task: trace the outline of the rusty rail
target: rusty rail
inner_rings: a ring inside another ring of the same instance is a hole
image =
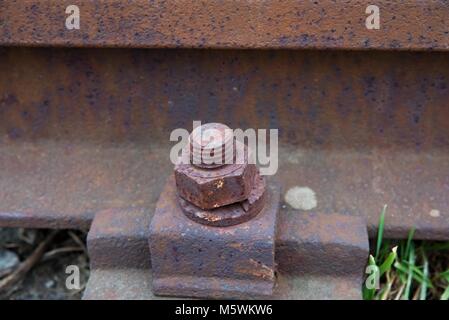
[[[367,0],[339,1],[326,0],[322,1],[271,0],[265,1],[233,0],[217,1],[178,0],[162,1],[126,1],[108,0],[96,1],[80,0],[76,2],[80,10],[80,30],[67,30],[64,24],[67,15],[64,9],[74,1],[34,0],[19,1],[0,1],[0,45],[43,46],[124,47],[169,48],[266,48],[357,49],[420,50],[449,50],[449,30],[448,25],[449,7],[445,1],[432,0],[428,1],[413,0],[399,1],[378,0],[374,3],[380,8],[381,24],[380,30],[369,30],[365,27],[366,7],[373,3]]]
[[[2,225],[88,228],[95,214],[107,208],[141,206],[153,209],[166,177],[173,168],[167,158],[171,144],[168,138],[171,130],[179,127],[191,129],[192,120],[219,121],[235,128],[279,128],[280,159],[279,176],[284,192],[295,186],[307,186],[316,192],[319,212],[364,216],[367,220],[371,236],[375,235],[379,212],[385,203],[389,205],[386,226],[386,237],[405,237],[412,226],[417,227],[417,238],[447,239],[449,235],[449,220],[447,216],[449,181],[449,60],[446,53],[285,51],[231,51],[2,48],[0,52],[0,150],[0,221]]]
[[[76,1],[80,11],[80,30],[65,28],[66,8],[72,1],[34,0],[0,1],[0,226],[6,226],[90,229],[88,243],[93,272],[84,298],[155,298],[151,292],[150,252],[148,247],[149,225],[166,178],[173,169],[168,159],[170,131],[180,127],[190,129],[193,120],[225,123],[234,128],[279,128],[280,152],[279,179],[283,196],[289,188],[306,187],[316,195],[316,207],[308,212],[295,209],[281,198],[277,233],[269,242],[275,249],[278,271],[273,298],[360,298],[360,286],[368,249],[367,227],[371,238],[376,233],[379,211],[385,203],[389,205],[385,228],[385,237],[404,238],[412,227],[416,227],[415,238],[449,240],[449,58],[449,5],[444,1],[375,1],[380,10],[380,30],[370,30],[365,26],[366,8],[372,1],[217,0],[121,1],[116,0]],[[187,48],[232,49],[326,49],[320,50],[187,50]],[[79,48],[26,48],[22,47],[83,47]],[[196,203],[207,208],[205,198]],[[161,50],[142,50],[125,48],[149,48]]]

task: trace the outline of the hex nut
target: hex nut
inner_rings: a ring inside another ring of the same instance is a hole
[[[185,215],[194,221],[205,225],[219,227],[227,227],[245,222],[253,218],[261,211],[264,206],[265,200],[265,181],[263,177],[258,174],[256,174],[253,188],[249,196],[246,200],[217,208],[214,209],[204,210],[183,199],[182,197],[179,197],[179,204]]]
[[[175,167],[175,177],[178,194],[181,197],[202,209],[212,209],[242,201],[247,199],[253,187],[255,176],[258,170],[255,164],[249,164],[247,148],[245,147],[244,155],[237,155],[237,158],[245,157],[233,164],[228,164],[218,168],[212,169],[199,168],[190,164],[177,164]]]

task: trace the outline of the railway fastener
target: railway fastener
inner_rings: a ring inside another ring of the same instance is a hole
[[[250,149],[224,132],[232,132],[227,126],[220,124],[206,124],[191,132],[188,147],[193,155],[186,153],[188,161],[181,161],[175,166],[174,175],[170,176],[156,206],[155,213],[150,224],[149,239],[153,277],[152,291],[157,295],[170,295],[194,297],[238,298],[271,297],[275,282],[275,235],[279,198],[279,192],[273,192],[276,187],[266,185],[265,178],[261,176],[255,164],[248,163]],[[230,163],[227,151],[233,150]],[[214,151],[222,149],[223,155]]]

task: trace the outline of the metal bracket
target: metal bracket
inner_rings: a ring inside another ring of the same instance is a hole
[[[204,225],[191,220],[185,215],[180,207],[174,179],[170,177],[160,198],[150,226],[150,247],[153,272],[153,292],[158,295],[224,298],[243,298],[268,297],[272,295],[275,281],[275,241],[276,219],[279,203],[279,187],[271,184],[266,191],[266,205],[255,218],[240,224],[224,227],[216,227]]]
[[[314,212],[304,213],[281,206],[279,213],[275,242],[276,282],[272,297],[274,299],[361,299],[361,290],[367,258],[369,253],[369,247],[366,223],[363,218],[347,215]],[[149,226],[154,210],[147,208],[127,208],[101,211],[96,215],[87,239],[91,266],[91,274],[84,295],[84,299],[160,299],[153,294],[152,281],[153,276],[150,253],[148,244]]]

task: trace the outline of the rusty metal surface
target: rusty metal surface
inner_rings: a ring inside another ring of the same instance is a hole
[[[152,273],[150,269],[95,269],[91,271],[90,276],[83,295],[83,300],[141,300],[172,299],[169,297],[158,297],[153,294],[151,285],[152,283]]]
[[[253,186],[248,198],[243,201],[210,210],[204,210],[196,206],[181,198],[179,198],[179,204],[186,216],[195,221],[207,225],[221,227],[229,226],[245,222],[256,216],[263,208],[265,204],[265,179],[261,176],[258,173],[254,178]]]
[[[145,269],[149,268],[151,263],[150,254],[148,246],[148,230],[151,214],[147,209],[141,208],[122,208],[105,210],[97,213],[88,234],[87,243],[91,269],[107,269],[111,268],[124,269],[128,268],[137,269]]]
[[[77,0],[81,15],[80,30],[67,30],[64,25],[66,17],[65,8],[73,3],[69,1],[40,0],[0,1],[0,45],[115,46],[165,48],[193,47],[200,48],[305,48],[384,49],[447,50],[449,46],[448,27],[449,7],[445,1],[432,0],[428,1],[412,0],[400,1],[378,0],[375,4],[380,8],[381,30],[368,30],[365,26],[365,8],[373,3],[367,0],[335,1],[331,0],[317,1],[309,0],[305,1],[287,0],[252,1],[247,0],[203,1],[189,0],[123,1],[109,0],[95,1]]]
[[[139,269],[97,269],[91,271],[89,281],[83,296],[84,300],[137,300],[176,299],[171,297],[163,297],[155,296],[152,291],[152,275],[151,270]],[[274,293],[273,299],[317,300],[361,300],[361,281],[359,277],[319,276],[310,275],[302,276],[286,276],[282,274],[278,276],[278,283]]]
[[[278,173],[284,192],[294,186],[307,186],[316,192],[318,211],[366,217],[371,237],[375,234],[379,213],[384,203],[389,205],[386,220],[386,237],[406,237],[410,228],[416,226],[418,238],[449,239],[449,107],[449,58],[445,53],[332,52],[314,51],[241,51],[149,50],[1,48],[0,56],[0,225],[88,228],[96,212],[113,207],[145,207],[152,210],[172,165],[168,160],[171,143],[167,140],[171,129],[182,127],[191,130],[192,120],[220,121],[234,128],[280,128],[280,165]],[[286,205],[285,212],[297,212]]]
[[[193,130],[189,136],[187,147],[190,154],[189,162],[200,168],[207,168],[211,169],[220,167],[227,163],[236,163],[236,149],[234,136],[231,129],[226,125],[218,123],[208,123],[197,127]]]
[[[275,282],[275,238],[277,215],[279,204],[279,186],[267,184],[265,206],[259,214],[249,221],[236,225],[225,227],[212,227],[194,222],[186,217],[179,205],[177,193],[173,174],[168,180],[156,206],[156,210],[150,224],[149,240],[153,278],[152,288],[154,293],[158,295],[198,297],[229,298],[262,297],[268,297],[272,295]]]
[[[280,215],[276,244],[276,259],[280,273],[290,275],[328,275],[332,277],[353,275],[362,279],[369,252],[368,235],[365,220],[359,217],[347,216],[336,214],[326,214],[315,212],[313,213],[289,213]]]
[[[361,289],[363,282],[361,277],[352,275],[348,276],[322,275],[311,275],[293,276],[285,275],[281,273],[278,278],[278,285],[274,297],[275,299],[304,300],[362,300]]]
[[[247,147],[244,152],[240,152],[235,161],[231,164],[212,169],[200,168],[189,163],[176,164],[174,171],[178,194],[186,200],[203,209],[212,209],[242,201],[247,199],[252,190],[253,182],[258,171],[255,165],[248,163]]]
[[[300,150],[291,153],[284,151],[289,158],[281,169],[285,190],[297,186],[305,186],[314,191],[317,202],[316,210],[325,213],[337,212],[342,214],[359,215],[366,218],[370,237],[375,238],[382,204],[388,205],[385,223],[386,228],[384,236],[388,238],[406,238],[411,228],[416,227],[418,232],[414,235],[418,239],[449,239],[449,197],[449,157],[445,152],[400,150],[389,149],[385,150],[375,148],[362,153],[355,153],[349,150],[345,152],[316,152]],[[284,210],[288,212],[305,212],[291,208],[287,203]],[[306,166],[307,170],[300,170]]]
[[[153,147],[142,147],[130,144],[110,145],[101,145],[72,142],[37,141],[14,144],[1,144],[0,161],[2,165],[0,169],[0,225],[5,226],[41,228],[73,228],[88,229],[96,213],[111,208],[147,207],[151,212],[165,179],[160,173],[165,169],[167,173],[173,167],[166,159],[164,150]],[[147,170],[141,170],[149,163],[156,165]]]
[[[151,139],[168,144],[170,130],[181,127],[191,130],[193,118],[204,122],[219,121],[235,128],[279,128],[281,142],[329,151],[347,149],[354,152],[363,152],[377,147],[383,152],[408,150],[416,154],[430,150],[446,152],[449,148],[448,135],[449,113],[447,102],[449,91],[449,61],[447,53],[416,53],[301,51],[250,51],[74,49],[0,48],[0,77],[1,99],[0,130],[3,143],[45,139],[49,140],[109,144],[124,142],[147,143]]]
[[[328,215],[317,212],[312,214],[296,213],[288,213],[284,211],[280,214],[276,237],[275,257],[278,268],[276,284],[272,298],[277,299],[361,299],[361,289],[363,278],[363,272],[369,251],[366,227],[362,218],[334,214]],[[142,234],[147,231],[143,225],[148,225],[150,217],[143,214],[144,210],[132,210],[115,211],[104,211],[96,217],[88,238],[89,251],[94,244],[97,248],[90,252],[92,270],[83,299],[159,299],[152,291],[152,272],[149,265],[133,266],[127,261],[150,261],[148,243],[142,241]],[[114,246],[114,256],[109,258],[107,263],[96,263],[100,261],[105,261],[103,252],[111,250]],[[119,230],[113,226],[119,224],[124,227]],[[131,250],[128,243],[136,244]],[[99,233],[97,226],[104,226]],[[127,257],[123,259],[115,259],[114,257]],[[103,241],[97,241],[100,237]]]

